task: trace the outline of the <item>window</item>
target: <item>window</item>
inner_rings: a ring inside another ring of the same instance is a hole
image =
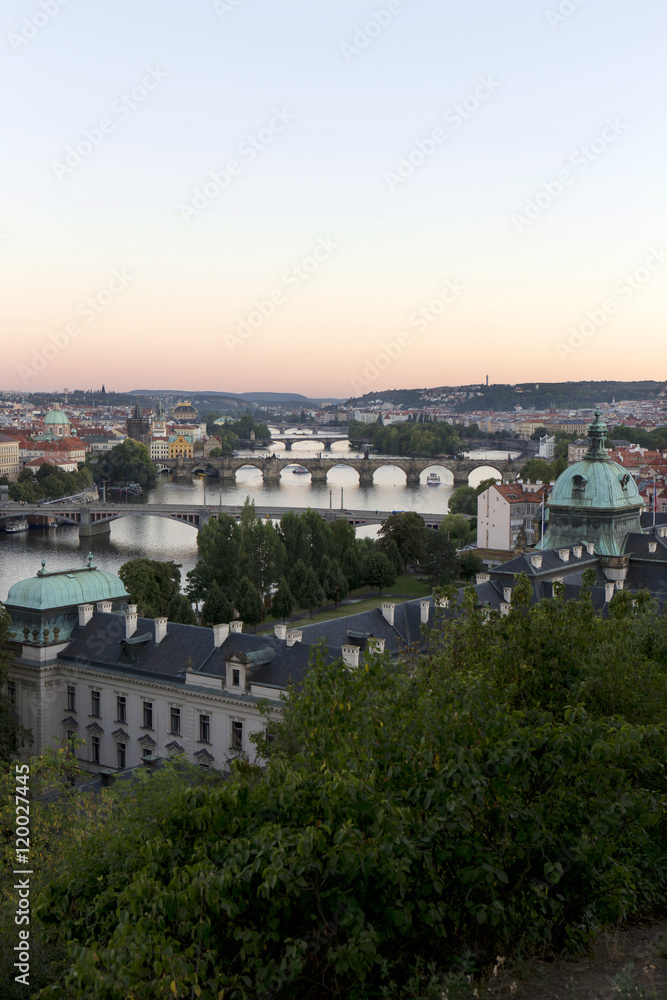
[[[153,728],[153,709],[152,702],[147,702],[147,701],[143,703],[143,727],[151,729]]]
[[[8,696],[9,701],[12,705],[16,705],[17,689],[16,681],[8,680],[7,684]]]
[[[200,728],[199,740],[202,742],[210,743],[211,726],[210,721],[210,715],[203,714],[199,716],[199,730]]]
[[[117,743],[117,767],[120,769],[125,769],[126,765],[126,743]]]
[[[152,756],[152,750],[148,747],[144,747],[142,751],[142,756],[144,759],[153,757]]]
[[[68,685],[67,690],[67,711],[76,711],[76,688],[72,685]]]
[[[181,735],[181,709],[176,707],[171,707],[171,733],[174,735]]]
[[[74,739],[77,733],[73,730],[67,730],[67,740],[70,741]]]
[[[91,740],[91,758],[93,763],[100,764],[100,738],[94,735]]]
[[[242,749],[243,743],[243,721],[234,720],[232,723],[232,748],[238,750]]]
[[[127,723],[127,700],[125,696],[117,696],[117,711],[116,713],[117,717],[116,722]]]
[[[240,669],[232,669],[232,686],[240,686]]]
[[[100,717],[100,691],[91,691],[91,715],[95,717]]]

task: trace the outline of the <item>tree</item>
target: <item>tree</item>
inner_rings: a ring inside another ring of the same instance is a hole
[[[553,464],[538,458],[532,458],[525,464],[521,470],[521,479],[533,482],[541,481],[546,483],[551,482],[555,475],[555,469]]]
[[[309,563],[318,572],[322,561],[330,546],[329,526],[318,512],[308,509],[301,517],[309,544]]]
[[[277,589],[272,599],[271,608],[272,617],[285,619],[291,616],[294,608],[294,599],[288,583],[284,576],[280,581]]]
[[[286,551],[286,565],[293,567],[298,561],[302,561],[306,565],[310,563],[311,549],[309,536],[306,525],[301,516],[288,509],[283,515],[280,522],[279,532]]]
[[[471,550],[460,554],[458,559],[461,577],[465,579],[473,579],[477,574],[483,570],[483,563],[481,557]]]
[[[321,606],[325,600],[325,594],[321,585],[313,568],[310,566],[306,568],[304,573],[294,592],[294,595],[299,606],[305,610],[309,610],[312,618],[313,610]]]
[[[547,429],[543,426],[539,426],[534,430],[530,436],[530,441],[538,441],[548,433]]]
[[[131,438],[126,438],[123,442],[115,446],[111,450],[92,459],[90,464],[93,474],[98,482],[105,478],[112,483],[135,482],[145,489],[154,488],[157,478],[156,469],[150,458],[149,450],[144,444]]]
[[[180,567],[172,561],[160,561],[141,558],[126,562],[120,567],[118,574],[130,596],[131,602],[137,605],[141,617],[154,618],[166,615],[171,601],[180,591],[181,578]]]
[[[197,618],[193,610],[189,598],[182,594],[176,594],[172,598],[168,606],[166,616],[170,622],[194,625],[198,624]]]
[[[216,446],[211,449],[209,453],[209,457],[214,458],[219,458],[223,456],[222,448]]]
[[[325,556],[322,561],[320,568],[320,578],[326,599],[335,601],[338,606],[338,602],[346,597],[349,591],[349,586],[346,578],[337,560],[333,559],[329,556]]]
[[[370,586],[378,588],[380,595],[383,588],[394,584],[396,576],[395,571],[389,559],[385,553],[378,550],[369,558],[366,568],[366,581]]]
[[[499,477],[491,477],[484,480],[475,488],[475,492],[477,496],[481,495],[483,493],[492,486],[500,482],[501,481]],[[475,508],[475,514],[477,512]]]
[[[286,551],[283,542],[270,521],[251,520],[247,519],[244,524],[244,515],[242,515],[241,524],[242,574],[248,576],[257,587],[262,597],[266,596],[279,579],[286,564]]]
[[[457,568],[456,552],[457,548],[456,541],[447,536],[447,532],[440,531],[430,531],[427,540],[425,553],[421,562],[421,567],[427,575],[430,583],[435,586],[441,586],[452,581],[455,577]]]
[[[454,490],[449,499],[448,509],[450,513],[458,513],[477,516],[477,494],[474,488],[467,486],[461,486]]]
[[[216,582],[229,599],[235,595],[240,577],[239,570],[242,554],[241,531],[235,519],[226,514],[221,514],[216,518],[210,519],[200,530],[197,535],[197,543],[199,558],[196,565],[197,581],[199,588],[207,593],[212,583]]]
[[[442,518],[438,531],[447,537],[459,543],[459,546],[469,543],[471,532],[472,518],[468,518],[461,514],[449,514]]]
[[[262,609],[260,593],[255,585],[249,578],[244,576],[239,583],[235,601],[235,605],[242,623],[255,626],[262,620]]]
[[[426,529],[423,518],[415,512],[406,512],[390,515],[380,528],[378,544],[381,550],[385,544],[392,540],[396,543],[405,573],[408,563],[418,563],[423,555],[426,541]]]
[[[214,581],[210,588],[202,610],[204,619],[208,625],[214,625],[231,622],[233,616],[233,608],[218,584]]]

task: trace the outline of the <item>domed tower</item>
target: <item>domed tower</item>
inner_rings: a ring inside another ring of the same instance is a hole
[[[627,536],[631,533],[642,533],[640,515],[643,503],[634,480],[622,466],[610,460],[604,448],[604,442],[607,428],[596,409],[594,422],[588,427],[589,448],[582,461],[573,464],[559,476],[547,505],[549,513],[548,527],[543,538],[537,547],[543,549],[565,548],[573,544],[592,543],[607,578],[615,580],[625,579],[629,557],[623,554]]]
[[[70,436],[70,424],[69,419],[57,403],[46,414],[44,420],[44,427],[47,432],[58,438],[65,438]]]

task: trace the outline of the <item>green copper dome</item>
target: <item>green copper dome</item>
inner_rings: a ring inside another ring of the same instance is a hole
[[[60,408],[59,404],[55,404],[53,408],[49,411],[47,413],[44,419],[44,424],[56,425],[57,424],[62,425],[69,424],[69,420],[67,416]]]
[[[641,532],[640,515],[643,503],[634,480],[622,466],[610,460],[604,448],[606,425],[600,420],[600,413],[596,410],[595,419],[589,428],[589,448],[583,460],[572,465],[559,476],[547,505],[549,513],[548,528],[539,547],[544,549],[564,547],[584,541],[594,542],[597,554],[609,556],[622,554],[625,537],[631,532]]]
[[[29,610],[45,611],[118,598],[125,598],[129,597],[120,578],[109,572],[98,570],[92,565],[92,556],[89,556],[89,563],[87,567],[50,573],[43,568],[35,577],[19,581],[11,587],[5,603],[8,607]]]

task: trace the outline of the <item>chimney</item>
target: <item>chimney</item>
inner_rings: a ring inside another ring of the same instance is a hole
[[[346,644],[342,646],[342,653],[345,664],[352,668],[357,668],[359,665],[359,647],[351,644]]]
[[[583,548],[581,545],[575,545],[572,549],[572,553],[575,558],[582,558]]]
[[[649,541],[648,548],[649,553],[655,553],[657,549],[657,542],[655,541]]]
[[[395,603],[385,602],[381,606],[381,611],[383,616],[388,623],[393,626],[394,625]]]
[[[612,580],[605,583],[605,603],[609,603],[612,599],[614,594],[615,588],[615,584]]]
[[[623,590],[624,588],[624,580],[620,579],[619,579],[615,581],[615,585],[617,590]]]
[[[131,638],[137,628],[137,605],[129,605],[125,616],[126,632],[126,639]]]
[[[558,550],[558,554],[561,561],[568,562],[570,554],[569,548],[562,548]]]
[[[230,631],[230,625],[227,623],[213,626],[214,644],[216,648],[220,647],[225,641],[229,635]]]
[[[537,569],[541,569],[542,565],[542,554],[535,554],[530,557],[531,564],[533,568]]]
[[[509,603],[505,601],[506,602],[501,602],[499,608],[501,616],[507,616],[510,611],[510,607],[511,607]]]
[[[96,602],[96,609],[98,613],[112,613],[112,602],[109,600],[106,601],[102,601]]]
[[[420,609],[421,623],[424,624],[428,623],[429,619],[430,611],[430,600],[421,600],[420,603]]]
[[[444,609],[449,607],[449,599],[442,597],[434,597],[434,603],[435,607],[440,609]]]
[[[485,572],[476,574],[476,585],[480,585],[486,583],[490,581],[490,574]]]
[[[277,638],[281,640],[285,641],[287,637],[287,624],[276,624],[274,627],[274,633]]]
[[[79,626],[84,626],[93,617],[94,609],[93,605],[90,604],[78,605]]]
[[[230,633],[242,633],[243,629],[243,622],[239,620],[235,620],[230,623]]]
[[[381,654],[384,653],[385,647],[385,640],[383,639],[371,636],[367,640],[367,647],[369,652]]]
[[[503,591],[504,601],[509,604],[511,602],[512,592],[512,587],[508,586],[504,586]]]
[[[595,543],[593,542],[586,542],[585,544],[587,552],[590,556],[594,554],[595,547]]]
[[[302,638],[302,630],[289,630],[286,634],[287,646],[289,647],[293,646],[296,642],[301,642]]]
[[[167,633],[167,625],[168,619],[165,617],[155,618],[154,624],[155,626],[155,641],[157,645],[163,640]]]

